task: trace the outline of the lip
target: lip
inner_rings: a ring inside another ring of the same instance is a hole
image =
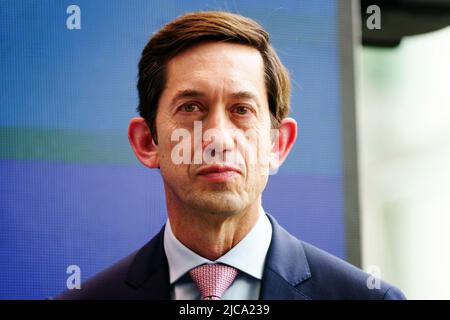
[[[240,174],[241,174],[241,172],[238,168],[230,166],[216,165],[211,165],[209,166],[200,168],[197,173],[199,175],[206,175],[222,173],[230,172],[234,172]]]
[[[211,165],[209,166],[200,168],[197,173],[197,175],[211,182],[225,182],[231,179],[237,175],[241,175],[241,171],[237,168],[231,166],[215,165]]]

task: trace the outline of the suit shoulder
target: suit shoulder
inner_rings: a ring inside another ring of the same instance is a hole
[[[375,278],[371,275],[343,260],[312,245],[305,242],[301,241],[309,266],[311,274],[311,278],[303,286],[311,292],[310,296],[314,299],[406,299],[400,290],[379,279]]]
[[[111,266],[98,273],[81,284],[81,288],[77,289],[67,290],[52,299],[59,300],[81,300],[104,299],[120,299],[124,297],[125,293],[130,292],[131,287],[126,282],[127,275],[131,265],[138,251],[135,251],[117,262]]]

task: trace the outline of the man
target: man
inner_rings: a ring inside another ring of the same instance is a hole
[[[184,15],[171,22],[154,35],[144,49],[139,66],[139,117],[131,120],[129,127],[129,139],[136,156],[145,167],[159,168],[164,182],[168,220],[160,232],[144,247],[84,283],[80,290],[68,291],[56,298],[68,299],[403,299],[403,294],[399,290],[383,282],[376,288],[370,289],[367,285],[369,275],[339,259],[293,237],[280,226],[273,217],[265,213],[261,203],[261,195],[266,185],[269,171],[276,171],[286,158],[296,139],[297,125],[294,119],[288,117],[290,88],[289,76],[270,44],[267,32],[253,20],[234,14],[222,12],[199,12]]]

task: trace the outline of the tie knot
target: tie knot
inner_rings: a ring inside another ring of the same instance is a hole
[[[204,264],[197,267],[189,271],[189,273],[194,282],[197,286],[201,294],[203,300],[220,300],[223,294],[229,287],[235,279],[238,273],[238,270],[230,266],[214,263],[216,264]]]

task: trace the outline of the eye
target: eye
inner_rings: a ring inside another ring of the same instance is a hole
[[[249,107],[245,106],[239,106],[235,107],[233,111],[239,114],[240,115],[245,115],[249,113],[251,111]]]
[[[180,110],[188,113],[192,113],[200,110],[199,106],[196,104],[192,103],[188,103],[180,107]]]

